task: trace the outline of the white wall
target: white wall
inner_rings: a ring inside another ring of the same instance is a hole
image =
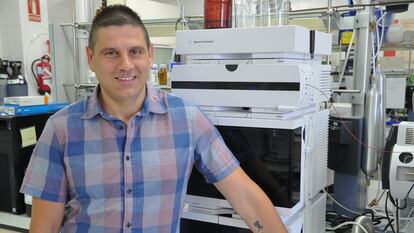
[[[180,17],[179,10],[177,6],[177,0],[126,0],[126,5],[130,7],[136,11],[144,20],[153,19],[157,19],[176,18]],[[185,16],[202,16],[203,12],[204,0],[179,0],[179,3],[184,6],[184,12]]]
[[[27,0],[0,0],[0,41],[1,47],[0,54],[2,58],[13,61],[14,60],[22,61],[24,69],[21,70],[28,83],[29,89],[29,95],[37,95],[36,85],[31,72],[30,68],[32,61],[47,53],[46,39],[48,41],[48,19],[47,0],[40,0],[41,22],[31,22],[28,18],[28,11]]]
[[[49,0],[47,1],[48,13],[48,19],[49,23],[71,23],[72,21],[73,13],[75,9],[75,1],[71,0]]]
[[[178,9],[176,6],[164,3],[157,2],[148,0],[127,0],[126,5],[133,9],[140,15],[143,20],[154,19],[155,19],[178,18],[180,14]]]
[[[4,55],[3,52],[4,54],[3,50],[2,46],[3,48],[2,43],[2,38],[0,34],[0,57],[1,59]],[[1,26],[0,24],[0,28],[3,28]]]
[[[203,16],[204,14],[204,0],[180,0],[180,4],[184,6],[184,14],[187,16]]]
[[[1,22],[2,20],[1,26],[2,44],[3,58],[7,60],[22,60],[23,56],[22,46],[21,45],[22,41],[22,37],[20,29],[18,25],[20,25],[20,21],[19,2],[14,0],[0,0],[2,5],[0,8]]]
[[[31,69],[31,63],[35,60],[48,53],[46,41],[49,39],[48,30],[48,15],[47,0],[40,0],[41,22],[35,22],[29,21],[28,16],[28,9],[27,0],[19,0],[20,8],[19,6],[20,16],[20,27],[22,38],[22,43],[19,45],[22,46],[23,52],[24,74],[29,85],[29,95],[37,95],[37,87],[32,74]]]
[[[5,11],[5,2],[4,0],[0,0],[0,27],[0,31],[2,31],[1,29],[4,29],[6,26],[5,21],[6,19],[4,11]],[[3,45],[5,39],[6,33],[0,32],[0,54],[0,58],[5,58],[6,55],[4,50],[3,49],[4,46]]]
[[[126,0],[107,0],[107,4],[109,5],[116,4],[125,4],[126,2]]]

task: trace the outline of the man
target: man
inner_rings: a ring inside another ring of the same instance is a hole
[[[272,204],[262,190],[247,177],[213,126],[197,107],[178,98],[156,89],[146,83],[153,60],[153,48],[149,40],[148,34],[138,15],[126,6],[115,5],[104,8],[95,18],[92,25],[87,52],[89,66],[96,74],[99,84],[91,97],[81,100],[58,112],[50,118],[34,150],[21,190],[33,196],[32,219],[30,229],[31,233],[72,232],[178,232],[182,205],[193,164],[203,173],[208,182],[213,182],[254,232],[287,232]]]

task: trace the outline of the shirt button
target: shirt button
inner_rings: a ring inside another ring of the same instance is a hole
[[[128,188],[127,191],[128,194],[131,194],[132,193],[132,189]]]
[[[129,158],[131,157],[127,156],[124,158],[128,161],[131,159]]]
[[[129,222],[127,222],[126,225],[127,228],[131,227],[131,223]]]

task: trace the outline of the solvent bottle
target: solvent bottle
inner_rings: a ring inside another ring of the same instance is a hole
[[[160,64],[160,68],[158,74],[159,81],[159,85],[167,85],[168,79],[167,67],[166,64]]]

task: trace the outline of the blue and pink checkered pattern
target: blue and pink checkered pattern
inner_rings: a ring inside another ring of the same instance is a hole
[[[89,98],[77,102],[58,112],[50,118],[35,148],[22,185],[21,192],[46,200],[67,203],[68,211],[65,215],[62,232],[66,233],[105,232],[175,233],[179,231],[179,222],[189,176],[194,165],[204,174],[208,182],[216,182],[224,178],[239,166],[237,161],[227,147],[216,129],[198,107],[170,94],[147,85],[147,94],[142,108],[127,124],[109,115],[102,110],[98,100],[99,86]]]

